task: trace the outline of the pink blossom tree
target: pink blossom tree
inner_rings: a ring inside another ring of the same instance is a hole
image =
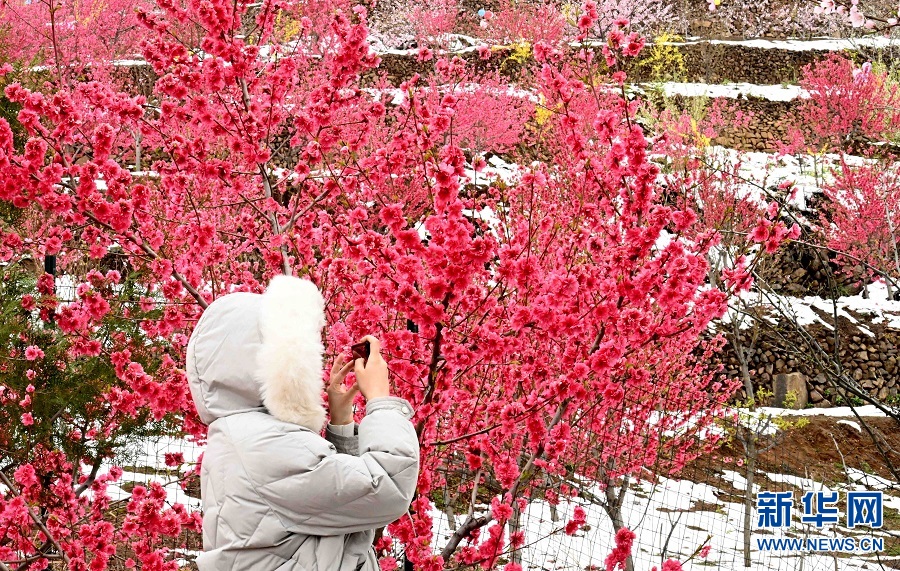
[[[815,150],[836,150],[849,149],[861,144],[865,147],[879,141],[887,140],[900,130],[900,112],[898,106],[900,95],[897,84],[890,81],[886,72],[877,72],[867,63],[858,68],[843,55],[831,53],[823,60],[803,67],[800,86],[809,94],[808,98],[801,99],[798,114],[798,124],[792,133],[793,140],[787,151],[803,150],[810,146]]]
[[[582,14],[581,10],[575,10],[571,4],[556,2],[525,3],[502,0],[494,3],[494,10],[485,13],[480,24],[483,30],[481,35],[495,42],[506,44],[519,42],[552,44],[565,38],[579,34],[579,19]],[[594,40],[604,40],[611,31],[624,26],[652,38],[673,16],[673,4],[665,0],[653,0],[648,2],[603,0],[590,3],[590,12],[596,16],[588,37]]]
[[[836,261],[847,269],[863,265],[863,275],[869,278],[882,278],[886,282],[889,297],[893,297],[900,279],[900,245],[900,181],[897,173],[891,165],[882,163],[855,167],[843,160],[833,182],[822,189],[827,200],[823,205],[820,214],[820,227],[826,246],[839,253]]]
[[[210,0],[185,4],[164,2],[137,16],[148,31],[141,51],[157,74],[153,105],[100,79],[63,85],[43,94],[12,83],[5,94],[22,108],[17,117],[26,141],[19,145],[8,123],[0,120],[0,200],[14,215],[4,218],[2,255],[6,262],[55,254],[61,271],[79,282],[76,301],[59,303],[49,274],[16,300],[24,308],[40,305],[32,329],[57,326],[54,340],[26,339],[10,359],[39,360],[38,351],[102,358],[116,376],[97,390],[95,418],[105,429],[81,434],[85,446],[112,456],[123,419],[145,414],[202,439],[179,364],[192,323],[212,299],[234,290],[259,291],[274,273],[304,274],[325,292],[330,353],[337,354],[363,333],[377,333],[389,358],[396,391],[414,404],[424,467],[410,515],[391,525],[379,545],[398,539],[417,569],[439,569],[449,561],[491,567],[526,540],[511,522],[532,497],[561,501],[597,486],[602,493],[653,466],[671,472],[716,443],[709,431],[735,386],[715,381],[707,361],[720,342],[703,340],[710,321],[722,315],[734,286],[709,287],[707,255],[720,238],[715,230],[695,228],[692,206],[664,204],[650,142],[633,119],[637,106],[615,91],[625,75],[602,75],[640,52],[644,40],[616,25],[608,34],[603,66],[591,48],[566,53],[567,41],[537,43],[534,89],[550,115],[527,146],[513,146],[532,108],[486,88],[466,89],[477,78],[460,58],[436,57],[430,77],[415,76],[401,85],[396,105],[385,80],[364,91],[360,77],[379,63],[368,47],[365,8],[334,0],[309,13],[305,5],[265,1],[248,24],[245,3]],[[85,472],[79,458],[50,445],[3,467],[14,474],[0,501],[1,561],[43,569],[55,558],[73,569],[105,569],[117,546],[128,548],[128,564],[147,569],[177,569],[164,539],[197,526],[196,515],[178,505],[167,507],[161,485],[133,489],[123,520],[105,490],[119,470]],[[57,417],[43,401],[50,379],[50,368],[33,369],[30,385],[6,399],[19,405],[0,433],[75,422],[78,410]],[[432,494],[450,486],[473,501],[448,543],[436,546],[431,526]],[[541,157],[505,180],[491,176],[480,154],[506,151],[511,158]],[[127,296],[114,283],[123,276],[90,272],[111,254],[125,259],[131,288]],[[588,0],[577,23],[575,41],[594,37],[602,23],[596,4]],[[134,172],[133,131],[142,132],[153,160],[151,172]],[[471,110],[492,97],[500,136]],[[572,533],[586,522],[578,511],[561,531]],[[278,22],[295,21],[298,31],[283,39]],[[134,326],[107,336],[108,319]],[[490,510],[475,512],[478,499],[487,499]],[[660,247],[664,228],[673,238]]]
[[[0,6],[0,19],[6,26],[6,32],[16,40],[10,44],[10,53],[3,54],[3,60],[15,62],[22,68],[45,78],[49,77],[58,85],[77,80],[87,75],[99,78],[106,78],[117,60],[132,58],[140,54],[139,43],[143,35],[136,18],[136,9],[148,7],[149,3],[126,2],[122,0],[90,0],[78,1],[50,0],[12,0]]]
[[[812,10],[814,15],[835,16],[847,26],[868,31],[875,31],[888,32],[898,25],[898,13],[890,9],[889,5],[869,2],[860,3],[859,0],[816,0],[815,5]]]

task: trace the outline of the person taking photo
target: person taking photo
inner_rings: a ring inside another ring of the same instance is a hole
[[[416,487],[419,467],[419,444],[410,419],[414,413],[409,401],[390,395],[387,367],[377,338],[368,335],[369,358],[349,360],[339,355],[332,368],[327,392],[331,416],[324,438],[319,435],[325,421],[321,331],[324,324],[324,301],[312,282],[288,276],[275,276],[264,294],[237,292],[218,298],[204,311],[188,342],[186,369],[191,394],[201,420],[210,427],[200,475],[203,512],[203,553],[196,559],[200,571],[377,571],[379,567],[372,546],[374,531],[406,515]],[[366,415],[357,426],[353,421],[352,402],[358,390],[366,400]],[[348,388],[343,381],[352,369],[357,383]]]

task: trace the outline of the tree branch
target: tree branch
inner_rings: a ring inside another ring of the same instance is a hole
[[[75,496],[78,497],[88,489],[96,479],[98,473],[102,463],[102,458],[99,454],[95,459],[90,473],[86,480],[75,489]]]
[[[57,541],[40,518],[32,511],[31,507],[26,505],[26,508],[30,517],[38,528],[57,551],[67,567],[69,563],[69,558],[62,549]],[[15,496],[21,496],[15,485],[7,476],[4,472],[0,471],[0,480]]]
[[[201,308],[206,309],[209,305],[197,289],[192,286],[188,280],[177,271],[173,269],[172,276],[184,286]],[[143,240],[139,240],[134,234],[125,236],[127,239],[137,246],[153,259],[161,259],[161,256]],[[119,234],[110,225],[103,222],[96,218],[92,213],[86,211],[82,213],[94,222],[94,223],[115,234]]]

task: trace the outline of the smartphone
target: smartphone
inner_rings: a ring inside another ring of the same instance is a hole
[[[365,341],[352,345],[351,348],[352,357],[355,361],[355,359],[362,358],[366,362],[370,355],[370,345],[369,341]]]

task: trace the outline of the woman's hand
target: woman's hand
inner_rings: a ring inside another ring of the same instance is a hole
[[[357,359],[354,364],[354,371],[359,389],[367,400],[390,395],[387,365],[380,352],[381,348],[379,339],[367,334],[362,340],[368,341],[370,345],[370,354],[367,360]]]
[[[353,361],[347,361],[341,353],[336,359],[331,370],[329,385],[326,389],[329,401],[330,421],[331,425],[344,425],[353,423],[353,411],[352,407],[355,395],[360,389],[359,384],[355,383],[349,388],[344,386],[343,382],[347,375],[354,367]]]

